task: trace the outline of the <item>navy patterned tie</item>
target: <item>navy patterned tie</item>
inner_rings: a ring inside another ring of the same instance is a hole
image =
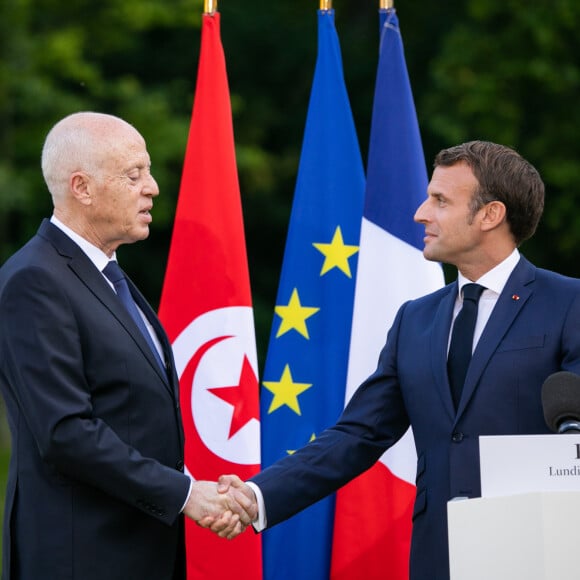
[[[472,355],[474,331],[477,317],[479,299],[485,287],[477,284],[470,283],[463,286],[463,305],[454,322],[448,356],[448,374],[453,401],[457,410],[461,396],[468,368]]]
[[[165,373],[166,369],[161,359],[158,351],[154,344],[153,340],[141,316],[133,299],[125,276],[123,272],[116,261],[111,260],[103,270],[103,274],[111,281],[120,300],[136,324],[146,340],[156,359],[161,369]]]

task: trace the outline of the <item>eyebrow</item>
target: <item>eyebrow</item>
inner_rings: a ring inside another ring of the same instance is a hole
[[[441,197],[446,198],[446,196],[444,193],[437,191],[427,191],[427,195],[430,197]]]
[[[151,167],[151,163],[149,162],[137,162],[125,169],[125,173],[127,173],[131,172],[135,170],[139,170],[140,171],[144,169],[150,169]]]

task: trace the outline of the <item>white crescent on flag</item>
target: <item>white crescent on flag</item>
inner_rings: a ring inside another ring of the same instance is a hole
[[[174,355],[181,388],[185,390],[184,404],[190,403],[190,409],[182,409],[184,417],[192,416],[193,422],[187,427],[194,428],[205,446],[214,454],[232,463],[250,465],[260,463],[259,448],[253,444],[259,437],[260,426],[257,409],[248,408],[247,399],[244,395],[247,389],[257,390],[257,357],[253,335],[253,315],[251,307],[228,307],[207,312],[193,320],[180,334],[173,343]],[[219,392],[231,390],[235,392],[225,400]],[[188,470],[195,478],[195,469],[188,465]]]

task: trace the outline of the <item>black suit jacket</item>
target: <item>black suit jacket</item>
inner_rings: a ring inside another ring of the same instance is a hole
[[[172,579],[178,553],[183,553],[180,514],[189,486],[189,479],[183,472],[183,435],[178,402],[178,383],[168,340],[151,308],[130,282],[136,301],[154,326],[169,362],[167,375],[159,367],[146,342],[104,277],[78,246],[59,229],[45,219],[35,237],[0,268],[0,387],[6,402],[12,442],[3,534],[3,579],[8,580],[125,580],[133,578],[157,580]]]

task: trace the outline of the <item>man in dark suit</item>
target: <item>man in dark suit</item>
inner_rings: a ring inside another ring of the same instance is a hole
[[[116,117],[95,113],[77,113],[58,122],[48,135],[42,152],[42,170],[54,204],[53,217],[41,224],[38,234],[0,268],[0,387],[6,403],[13,444],[8,480],[3,538],[3,580],[158,580],[185,579],[183,528],[183,514],[194,519],[220,514],[230,507],[236,511],[230,531],[240,531],[253,515],[217,493],[215,482],[192,482],[183,469],[183,437],[176,374],[169,342],[155,314],[133,284],[127,279],[129,304],[121,301],[123,276],[115,263],[116,277],[105,275],[119,245],[148,237],[153,200],[160,192],[150,172],[150,161],[143,138],[132,126]]]
[[[410,567],[411,580],[445,580],[449,579],[447,502],[454,497],[480,496],[479,435],[547,434],[541,402],[541,386],[548,376],[563,369],[580,375],[580,281],[537,268],[520,255],[517,247],[534,233],[544,206],[544,186],[538,172],[512,149],[488,142],[470,142],[439,152],[425,202],[418,209],[414,219],[425,226],[425,258],[457,266],[458,280],[431,294],[404,304],[395,318],[374,373],[359,387],[336,425],[323,432],[314,442],[255,476],[247,486],[234,476],[222,476],[220,489],[236,488],[239,496],[258,497],[261,517],[255,528],[275,525],[335,490],[368,468],[412,426],[418,458]],[[482,285],[474,331],[468,342],[469,360],[465,377],[452,390],[451,379],[456,373],[447,352],[452,350],[454,328],[469,282]],[[202,523],[224,536],[234,535],[221,528],[228,519],[206,520]]]

